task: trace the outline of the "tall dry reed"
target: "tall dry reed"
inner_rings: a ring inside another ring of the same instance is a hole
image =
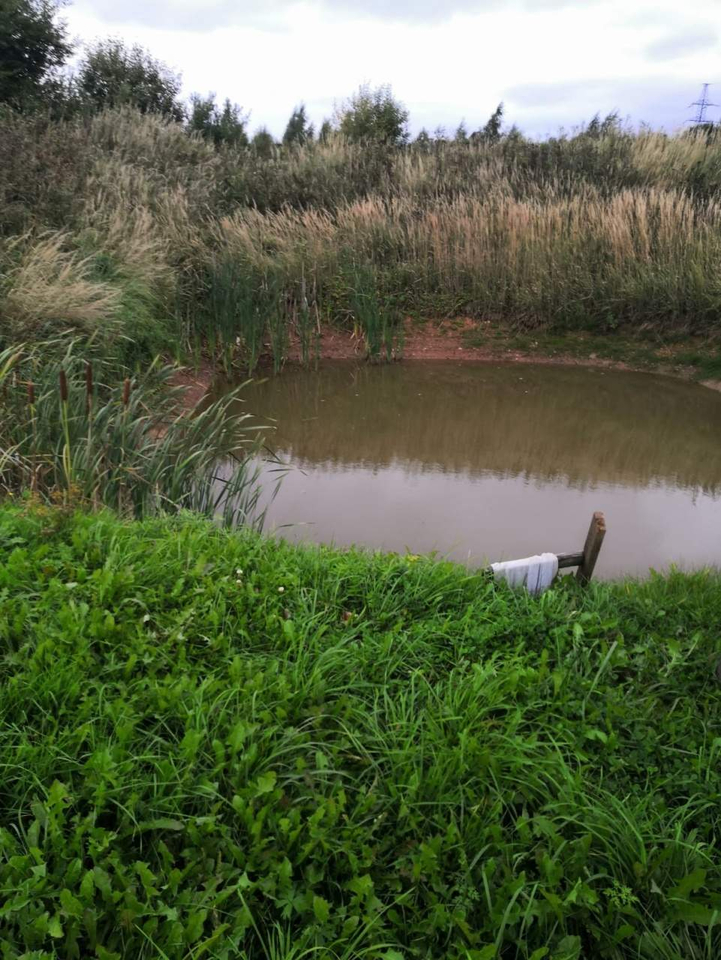
[[[251,369],[265,351],[280,365],[294,336],[309,359],[322,322],[339,321],[364,329],[369,354],[378,348],[368,318],[377,315],[390,331],[402,315],[496,317],[535,326],[605,329],[651,327],[698,333],[715,332],[721,319],[721,292],[719,287],[721,139],[703,134],[632,133],[607,124],[537,143],[513,133],[496,144],[434,142],[401,148],[352,144],[335,135],[329,141],[275,150],[270,160],[237,146],[217,149],[173,123],[123,110],[66,123],[62,130],[84,157],[78,169],[69,169],[57,124],[0,115],[0,232],[11,234],[23,223],[22,237],[0,247],[0,340],[7,343],[71,327],[124,345],[123,361],[136,362],[162,349],[178,356],[206,349],[229,362],[239,357]],[[9,150],[21,150],[46,182],[34,184]]]

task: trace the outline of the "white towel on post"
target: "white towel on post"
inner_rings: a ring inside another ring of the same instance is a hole
[[[504,580],[511,587],[515,589],[525,587],[531,595],[541,594],[550,587],[558,571],[558,557],[550,552],[539,555],[523,559],[494,563],[491,567],[496,581]]]

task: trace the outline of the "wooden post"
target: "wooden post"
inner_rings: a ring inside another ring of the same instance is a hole
[[[606,532],[605,518],[602,512],[594,512],[584,547],[582,560],[577,571],[576,578],[582,584],[587,584],[591,579]]]

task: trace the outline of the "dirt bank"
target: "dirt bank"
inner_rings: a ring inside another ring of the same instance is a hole
[[[500,361],[508,362],[601,367],[620,370],[654,372],[685,379],[699,378],[699,370],[678,360],[691,347],[697,350],[707,346],[694,343],[650,346],[614,335],[599,338],[578,334],[552,338],[544,334],[518,336],[501,326],[470,320],[454,320],[427,323],[407,322],[399,359],[406,362],[450,360],[473,363]],[[320,333],[318,354],[321,360],[364,360],[365,346],[362,338],[347,330],[326,326]],[[184,405],[193,408],[207,391],[215,376],[215,368],[205,360],[197,371],[186,370],[179,372],[174,383],[186,387]],[[286,363],[290,365],[301,363],[300,344],[292,338]],[[721,379],[698,380],[704,386],[721,392]],[[271,362],[267,358],[260,366],[265,367]]]

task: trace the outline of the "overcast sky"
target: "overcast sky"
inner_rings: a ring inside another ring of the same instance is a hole
[[[184,94],[215,92],[220,99],[227,96],[251,112],[251,129],[264,124],[279,136],[294,105],[303,100],[316,124],[333,113],[333,105],[364,82],[389,84],[410,110],[412,131],[443,125],[452,131],[463,118],[470,131],[483,124],[500,100],[505,103],[506,119],[531,135],[542,136],[616,109],[629,120],[674,130],[690,118],[703,81],[711,82],[710,99],[721,103],[721,0],[462,0],[90,0],[77,0],[63,12],[73,35],[84,42],[110,35],[140,43],[183,75]],[[721,107],[709,110],[711,119],[721,119]]]

